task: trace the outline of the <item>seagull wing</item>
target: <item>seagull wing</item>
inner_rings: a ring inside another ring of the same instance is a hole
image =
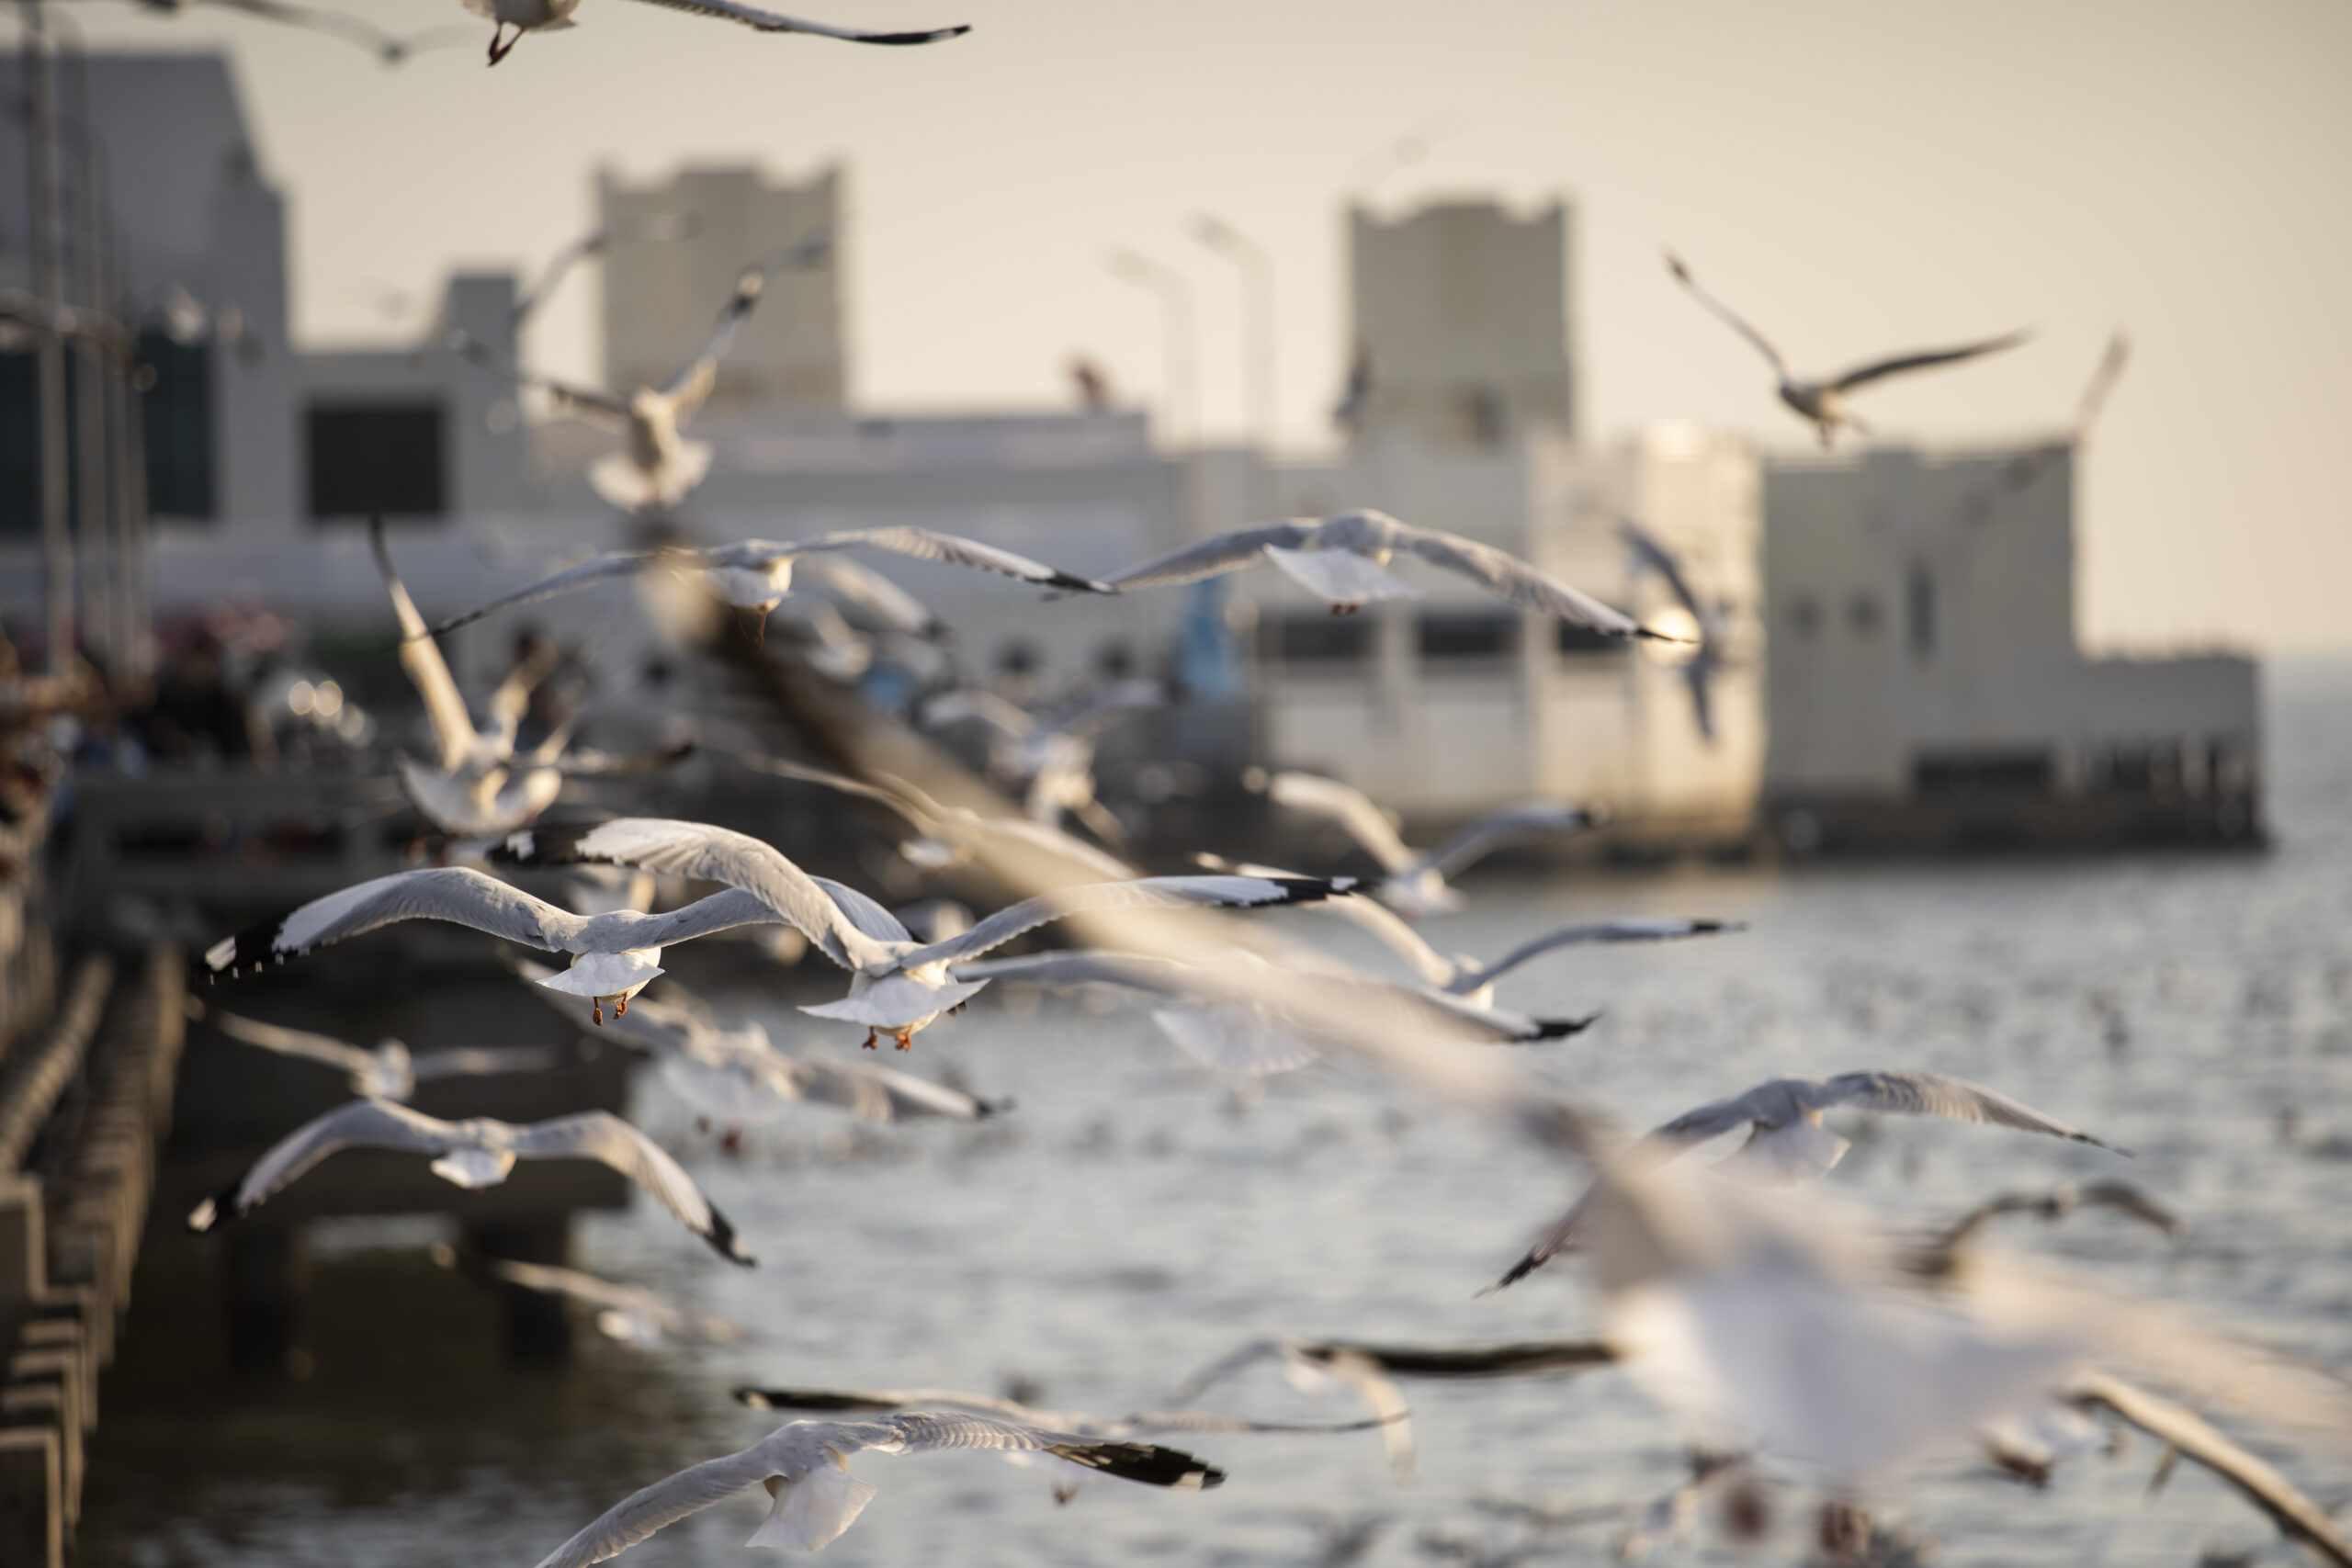
[[[1067,591],[1100,593],[1114,592],[1102,582],[1070,574],[1015,553],[958,536],[903,525],[839,532],[790,547],[793,555],[868,548],[920,559],[979,570]]]
[[[218,942],[203,955],[209,970],[215,975],[344,940],[399,920],[426,918],[461,924],[543,951],[565,951],[588,921],[476,870],[442,866],[379,877],[305,904],[288,915]]]
[[[574,1158],[598,1161],[623,1174],[656,1198],[721,1255],[739,1265],[749,1267],[756,1260],[740,1248],[735,1230],[678,1163],[638,1128],[608,1111],[595,1111],[539,1122],[518,1129],[512,1146],[517,1158]]]
[[[1114,592],[1187,583],[1254,565],[1267,547],[1296,549],[1306,544],[1317,525],[1312,521],[1291,521],[1230,532],[1171,551],[1102,580],[1103,586]]]
[[[1882,378],[1937,366],[1960,362],[2012,347],[2027,340],[2030,333],[2021,331],[1976,343],[1948,348],[1910,353],[1870,363],[1844,371],[1827,384],[1828,389],[1841,392],[1851,390]]]
[[[968,931],[903,955],[900,967],[978,957],[1029,930],[1075,915],[1110,910],[1192,907],[1242,908],[1318,901],[1352,886],[1352,879],[1270,878],[1240,876],[1198,875],[1159,877],[1091,884],[1057,890],[1019,903],[980,920]]]
[[[1847,1107],[1880,1111],[1937,1116],[1957,1121],[2001,1125],[2084,1143],[2120,1153],[2129,1152],[1991,1090],[1948,1075],[1920,1070],[1846,1073],[1825,1080],[1789,1080],[1806,1107],[1816,1111]]]
[[[805,558],[796,567],[796,581],[816,586],[890,630],[918,637],[937,637],[943,626],[929,607],[873,569],[840,552],[826,551]]]
[[[833,902],[843,917],[866,936],[882,942],[899,942],[913,941],[911,933],[894,913],[860,891],[829,878],[810,877],[811,881]]]
[[[1665,256],[1670,272],[1681,285],[1711,312],[1729,325],[1760,352],[1772,366],[1777,376],[1783,381],[1792,379],[1792,372],[1781,352],[1758,331],[1723,303],[1699,286],[1682,260],[1669,249]]]
[[[401,636],[398,657],[422,698],[440,752],[439,762],[444,771],[453,769],[473,750],[478,734],[446,661],[392,565],[385,539],[383,517],[379,513],[369,520],[370,545],[398,619]]]
[[[1642,569],[1656,572],[1705,635],[1712,619],[1694,593],[1682,570],[1679,558],[1657,538],[1631,518],[1621,518],[1618,532]]]
[[[1149,1444],[1096,1440],[1079,1434],[1054,1431],[978,1415],[945,1413],[913,1413],[890,1416],[870,1425],[890,1429],[891,1437],[864,1445],[886,1451],[917,1453],[958,1450],[986,1450],[1047,1452],[1089,1469],[1147,1484],[1181,1489],[1209,1489],[1223,1483],[1225,1472],[1181,1451]]]
[[[935,1118],[966,1121],[985,1119],[1000,1111],[996,1103],[895,1070],[865,1063],[831,1060],[820,1056],[783,1059],[775,1075],[788,1083],[793,1098],[844,1108],[864,1120],[884,1122]]]
[[[818,785],[842,794],[876,802],[896,812],[911,826],[924,832],[938,830],[937,814],[894,790],[830,771],[778,758],[746,753],[737,757],[744,765],[761,773]]]
[[[1429,564],[1470,579],[1493,596],[1517,607],[1540,611],[1613,637],[1652,637],[1630,616],[1540,570],[1516,556],[1478,542],[1438,530],[1402,528],[1397,545]]]
[[[363,1048],[332,1037],[264,1022],[208,1007],[203,1018],[220,1032],[244,1043],[284,1055],[314,1061],[355,1076],[367,1072],[376,1065],[376,1056]]]
[[[608,392],[564,383],[528,370],[460,329],[452,331],[445,340],[447,347],[474,365],[517,386],[543,390],[573,411],[607,423],[626,423],[631,412],[628,401]]]
[[[2352,1541],[2330,1516],[2267,1463],[2220,1433],[2196,1414],[2103,1372],[2085,1372],[2071,1380],[2064,1395],[2079,1406],[2105,1408],[2214,1472],[2272,1518],[2279,1529],[2333,1563],[2352,1568]]]
[[[1709,919],[1623,919],[1563,927],[1526,942],[1490,964],[1465,971],[1447,987],[1461,995],[1477,990],[1540,954],[1564,947],[1607,943],[1666,941],[1740,929],[1739,924]]]
[[[634,998],[627,1014],[605,1014],[600,1035],[659,1056],[681,1056],[716,1066],[719,1064],[712,1049],[717,1032],[709,1023],[675,1003],[674,981],[665,981],[664,999]],[[532,983],[532,994],[585,1032],[593,1026],[591,998],[545,986],[544,982],[561,973],[555,968],[519,959],[511,964],[520,978]]]
[[[711,335],[700,352],[658,389],[657,396],[670,402],[681,417],[695,410],[707,397],[713,386],[718,364],[734,344],[764,289],[765,277],[756,267],[740,274],[733,292],[718,315]],[[714,10],[710,3],[685,5],[682,0],[654,0],[654,3],[676,5],[680,9]]]
[[[615,863],[729,885],[756,896],[780,919],[796,927],[836,963],[846,968],[865,968],[888,963],[891,953],[865,931],[819,884],[772,846],[747,835],[707,825],[672,819],[623,818],[589,828],[534,829],[512,834],[492,857],[524,864]]]
[[[505,608],[543,600],[598,581],[636,575],[663,558],[660,553],[645,551],[613,551],[546,576],[527,586],[443,622],[431,629],[437,635],[470,623]]]
[[[1035,717],[996,693],[967,688],[942,693],[926,700],[921,706],[920,721],[927,729],[964,722],[978,722],[1005,739],[1017,742],[1028,737],[1037,726]]]
[[[1397,1377],[1453,1378],[1505,1377],[1581,1371],[1618,1361],[1620,1352],[1607,1340],[1585,1338],[1461,1348],[1433,1348],[1357,1344],[1300,1345],[1296,1353],[1316,1361],[1345,1355],[1369,1362],[1385,1372]]]
[[[1084,700],[1054,715],[1045,725],[1048,731],[1081,737],[1090,735],[1120,718],[1169,706],[1171,696],[1166,684],[1160,681],[1137,679],[1113,682],[1091,693]]]
[[[543,1071],[558,1066],[561,1058],[557,1049],[549,1046],[522,1046],[514,1047],[456,1047],[417,1055],[411,1058],[412,1076],[420,1082],[447,1077]]]
[[[785,919],[764,897],[749,888],[728,888],[670,911],[652,914],[623,909],[589,918],[569,949],[578,953],[623,951],[667,946],[745,925],[779,923]]]
[[[458,1126],[384,1100],[363,1099],[351,1101],[305,1123],[270,1147],[225,1191],[198,1204],[187,1219],[189,1229],[203,1233],[222,1221],[241,1218],[332,1155],[345,1148],[368,1147],[438,1156],[455,1145]]]
[[[604,254],[613,242],[612,229],[600,226],[567,243],[553,255],[538,277],[517,295],[510,317],[510,327],[519,330],[526,321],[553,292],[577,265],[590,257]]]
[[[1410,965],[1429,986],[1460,990],[1458,965],[1440,954],[1404,920],[1377,898],[1352,894],[1324,900],[1317,908],[1365,929]]]
[[[2130,340],[2119,328],[2112,335],[2078,403],[2074,434],[2077,444],[2086,443],[2107,401],[2130,358]]]
[[[1422,863],[1449,879],[1504,844],[1530,837],[1571,833],[1591,826],[1591,814],[1578,807],[1532,803],[1492,813],[1470,823],[1427,854]]]
[[[799,1440],[806,1436],[789,1427],[736,1453],[692,1466],[645,1487],[624,1499],[544,1558],[537,1568],[585,1568],[621,1553],[669,1524],[713,1506],[778,1473],[805,1474],[810,1464],[825,1462],[822,1450],[804,1440],[784,1443],[787,1434]]]
[[[761,31],[799,33],[860,43],[901,46],[926,44],[958,36],[970,30],[968,25],[910,31],[877,31],[846,28],[804,20],[728,0],[648,0],[653,4],[696,14],[738,21]]]
[[[1265,792],[1276,804],[1304,813],[1324,817],[1341,828],[1390,874],[1400,874],[1416,864],[1417,854],[1404,844],[1386,814],[1360,790],[1332,779],[1300,772],[1277,772],[1270,776]]]
[[[1038,1425],[1042,1412],[1010,1399],[944,1389],[875,1390],[862,1391],[739,1387],[731,1394],[737,1402],[755,1409],[847,1412],[888,1412],[935,1405],[948,1405],[1028,1425]],[[1069,1418],[1062,1413],[1051,1413],[1058,1418]]]

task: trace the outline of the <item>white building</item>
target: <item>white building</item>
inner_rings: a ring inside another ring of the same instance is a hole
[[[2086,658],[2076,645],[2073,451],[2063,444],[1953,454],[1886,447],[1847,457],[1775,459],[1765,470],[1765,582],[1772,643],[1765,791],[1767,812],[1782,840],[1795,850],[2187,840],[2245,841],[2260,836],[2257,665],[2228,653],[2148,660]]]

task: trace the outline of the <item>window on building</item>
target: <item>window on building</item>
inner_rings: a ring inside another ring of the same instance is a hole
[[[1517,615],[1476,613],[1424,615],[1418,623],[1418,645],[1420,657],[1426,660],[1493,660],[1507,658],[1516,651],[1521,623]]]
[[[1572,656],[1615,655],[1624,653],[1628,645],[1624,639],[1613,637],[1591,627],[1563,620],[1555,621],[1555,648],[1559,654]]]
[[[1878,628],[1881,617],[1880,606],[1875,597],[1865,592],[1854,594],[1848,605],[1848,618],[1850,627],[1856,634],[1865,636],[1873,634]]]
[[[438,402],[365,404],[354,403],[313,404],[308,412],[309,511],[312,518],[359,517],[379,513],[392,516],[438,516],[446,512],[445,411]]]
[[[1928,568],[1923,564],[1914,564],[1909,570],[1906,586],[1907,632],[1909,646],[1916,660],[1925,663],[1933,658],[1937,635],[1935,582]]]
[[[1801,637],[1810,638],[1818,629],[1822,618],[1818,602],[1809,594],[1801,594],[1795,598],[1791,608],[1791,619],[1793,629]]]
[[[1339,617],[1321,613],[1263,618],[1261,622],[1261,649],[1268,657],[1287,662],[1332,663],[1364,660],[1372,650],[1374,623],[1356,617]]]
[[[40,526],[40,448],[37,354],[0,354],[0,536],[38,535]]]
[[[137,344],[140,361],[153,372],[153,380],[141,395],[140,412],[148,510],[156,516],[209,520],[216,515],[212,457],[212,428],[210,397],[210,344],[180,344],[163,332],[141,333]]]
[[[2048,749],[2018,748],[1918,752],[1914,755],[1912,771],[1915,792],[1923,796],[2049,794],[2054,775],[2053,759]]]

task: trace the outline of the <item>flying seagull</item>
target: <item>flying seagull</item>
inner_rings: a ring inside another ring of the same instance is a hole
[[[813,553],[868,549],[978,570],[1071,592],[1107,592],[1104,586],[978,541],[914,526],[886,526],[842,532],[802,542],[752,540],[705,548],[609,552],[566,569],[433,627],[441,634],[505,608],[543,600],[595,582],[633,577],[649,570],[667,570],[694,575],[709,592],[738,611],[756,641],[768,615],[791,590],[796,561]]]
[[[673,1159],[637,1128],[607,1111],[593,1111],[522,1125],[486,1118],[446,1122],[385,1100],[357,1100],[315,1118],[273,1145],[225,1190],[200,1202],[187,1216],[187,1228],[201,1234],[226,1221],[241,1219],[330,1156],[346,1148],[373,1148],[431,1156],[433,1173],[469,1191],[503,1183],[518,1159],[586,1159],[605,1164],[643,1187],[722,1256],[746,1268],[755,1261],[739,1247],[734,1228]]]
[[[888,1122],[929,1119],[977,1121],[997,1114],[1005,1106],[872,1063],[787,1055],[773,1044],[764,1027],[755,1021],[724,1029],[672,979],[659,999],[638,998],[627,1013],[602,1024],[607,1036],[647,1052],[661,1063],[665,1078],[696,1111],[734,1127],[767,1121],[790,1100],[835,1106],[866,1122]],[[561,973],[526,960],[513,965],[521,977],[533,983],[540,998],[582,1026],[598,1022],[581,997],[546,985]]]
[[[185,15],[200,4],[324,33],[358,47],[388,67],[401,65],[419,53],[461,41],[471,33],[462,26],[433,28],[413,34],[394,34],[347,12],[326,7],[287,4],[280,0],[135,0],[144,9],[168,16]]]
[[[431,765],[401,752],[393,761],[403,791],[420,813],[443,832],[464,837],[487,836],[511,830],[531,821],[556,800],[567,777],[642,773],[680,759],[684,747],[628,757],[571,748],[572,725],[560,726],[529,751],[517,751],[516,738],[533,687],[548,670],[541,660],[525,660],[501,683],[490,700],[491,724],[477,728],[440,651],[390,561],[380,513],[370,520],[370,545],[401,626],[400,660],[424,702],[438,755]]]
[[[734,1399],[753,1409],[835,1412],[893,1412],[942,1406],[972,1412],[1024,1426],[1060,1431],[1097,1439],[1120,1440],[1182,1433],[1249,1434],[1342,1433],[1367,1430],[1404,1419],[1405,1413],[1337,1424],[1273,1423],[1186,1410],[1144,1412],[1109,1419],[1076,1412],[1039,1409],[1012,1399],[948,1390],[852,1391],[820,1389],[738,1387]],[[1057,1503],[1068,1504],[1092,1472],[1083,1466],[1036,1451],[1014,1450],[1005,1455],[1009,1461],[1054,1471],[1053,1494]]]
[[[1125,837],[1116,818],[1097,802],[1092,770],[1098,731],[1118,721],[1168,706],[1171,696],[1165,682],[1138,679],[1113,682],[1057,713],[1035,716],[991,692],[969,689],[946,692],[923,702],[918,717],[926,729],[973,721],[987,728],[991,770],[1018,783],[1028,816],[1038,822],[1057,828],[1067,811],[1108,842],[1117,843]]]
[[[2176,1241],[2187,1235],[2188,1224],[2134,1185],[2113,1180],[2081,1185],[2069,1181],[2042,1192],[2012,1192],[2001,1194],[1975,1207],[1946,1228],[1935,1243],[1933,1252],[1942,1254],[1967,1244],[1994,1219],[2008,1213],[2032,1213],[2047,1221],[2061,1219],[2086,1206],[2109,1208],[2144,1224]]]
[[[657,818],[617,818],[594,827],[526,829],[491,852],[492,860],[528,866],[608,863],[727,885],[801,931],[820,953],[853,974],[850,993],[842,1001],[802,1007],[809,1014],[868,1025],[867,1047],[887,1031],[903,1051],[914,1033],[982,988],[987,980],[962,978],[956,969],[1033,929],[1076,915],[1120,910],[1192,907],[1250,908],[1320,899],[1353,885],[1351,880],[1177,876],[1090,884],[1050,892],[1002,909],[958,935],[931,943],[918,942],[893,914],[839,883],[811,877],[769,844],[747,835],[704,824]]]
[[[430,1257],[440,1267],[578,1302],[594,1310],[598,1330],[608,1337],[649,1350],[673,1339],[715,1344],[735,1344],[744,1339],[743,1330],[730,1321],[695,1308],[679,1305],[650,1290],[606,1280],[565,1267],[462,1254],[446,1243],[435,1243]]]
[[[583,1568],[617,1555],[663,1527],[754,1485],[763,1485],[775,1500],[767,1517],[745,1545],[815,1552],[852,1526],[876,1489],[848,1472],[848,1456],[865,1450],[899,1454],[962,1450],[1040,1452],[1118,1478],[1171,1489],[1206,1489],[1223,1483],[1225,1472],[1181,1451],[1146,1443],[1098,1440],[969,1414],[913,1412],[862,1422],[798,1421],[785,1426],[746,1450],[684,1470],[626,1498],[542,1560],[537,1568]]]
[[[786,919],[752,894],[731,888],[661,915],[621,910],[591,916],[576,915],[469,867],[437,867],[389,874],[311,901],[286,916],[218,942],[204,953],[205,967],[215,976],[304,953],[406,919],[430,919],[465,925],[540,951],[571,953],[572,964],[542,984],[590,998],[596,1021],[607,999],[625,1014],[628,999],[662,972],[659,961],[662,947],[742,925],[775,923]]]
[[[1781,400],[1796,413],[1814,423],[1823,446],[1829,447],[1841,425],[1867,436],[1871,429],[1846,407],[1846,395],[1881,378],[1934,367],[1957,363],[2018,345],[2031,334],[2023,331],[1954,347],[1908,353],[1857,366],[1825,380],[1798,378],[1780,351],[1764,335],[1697,284],[1684,262],[1669,249],[1665,256],[1669,271],[1708,310],[1724,321],[1759,351],[1773,367]]]
[[[1384,513],[1361,509],[1316,519],[1296,519],[1228,532],[1163,555],[1102,580],[1106,587],[1117,592],[1187,583],[1247,568],[1265,559],[1330,604],[1333,615],[1352,614],[1371,600],[1418,596],[1419,592],[1385,569],[1400,553],[1470,580],[1488,594],[1516,607],[1539,611],[1610,637],[1662,638],[1623,614],[1504,551],[1450,533],[1409,526]]]
[[[354,1094],[397,1102],[408,1100],[419,1083],[452,1077],[540,1071],[557,1065],[560,1053],[548,1046],[454,1048],[413,1055],[401,1041],[388,1037],[370,1050],[322,1034],[267,1023],[208,1007],[193,997],[187,998],[188,1017],[204,1021],[232,1040],[285,1055],[310,1060],[345,1073]]]
[[[1384,875],[1374,894],[1409,919],[1462,908],[1462,899],[1447,881],[1505,844],[1532,838],[1569,834],[1595,826],[1597,814],[1584,808],[1537,802],[1498,810],[1470,822],[1433,850],[1419,852],[1404,843],[1391,817],[1360,790],[1321,775],[1294,771],[1269,772],[1253,768],[1244,773],[1244,785],[1288,809],[1328,819],[1341,829],[1381,865]]]
[[[606,254],[615,243],[632,242],[653,243],[683,241],[693,237],[698,222],[691,214],[660,213],[600,225],[567,243],[555,254],[537,278],[526,287],[515,299],[509,318],[510,329],[518,332],[579,264]]]
[[[729,0],[650,0],[655,4],[704,16],[737,21],[760,31],[806,34],[861,43],[894,46],[922,45],[958,36],[970,30],[967,25],[913,31],[877,31],[846,28],[800,19]],[[526,32],[560,30],[578,25],[571,19],[581,0],[462,0],[467,9],[495,23],[487,58],[493,66],[510,53]],[[503,32],[510,26],[516,29],[514,38],[502,41]]]
[[[1691,697],[1694,721],[1702,739],[1711,744],[1715,740],[1711,682],[1721,666],[1727,605],[1707,606],[1695,593],[1677,555],[1657,536],[1630,517],[1620,520],[1619,534],[1632,556],[1636,570],[1656,573],[1699,629],[1697,649],[1679,665],[1679,671]]]
[[[1637,1143],[1629,1157],[1669,1159],[1688,1149],[1746,1126],[1751,1130],[1747,1142],[1715,1168],[1758,1185],[1792,1185],[1817,1179],[1837,1165],[1850,1143],[1822,1125],[1823,1111],[1838,1109],[1937,1116],[1962,1122],[1999,1125],[2086,1144],[2129,1156],[2129,1152],[1991,1090],[1947,1075],[1923,1070],[1849,1072],[1825,1079],[1790,1077],[1769,1079],[1737,1096],[1698,1108],[1657,1128]],[[1502,1289],[1542,1267],[1573,1243],[1592,1194],[1587,1193],[1491,1288]]]

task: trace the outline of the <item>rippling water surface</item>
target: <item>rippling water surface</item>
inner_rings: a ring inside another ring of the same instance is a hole
[[[913,1066],[1019,1101],[1000,1125],[871,1131],[811,1112],[752,1133],[739,1159],[723,1156],[651,1074],[640,1077],[635,1113],[686,1159],[763,1259],[755,1272],[728,1269],[648,1205],[580,1224],[575,1262],[692,1298],[753,1331],[744,1346],[640,1353],[592,1337],[560,1373],[502,1368],[481,1292],[421,1262],[423,1234],[382,1225],[324,1236],[312,1269],[313,1377],[268,1389],[181,1372],[134,1343],[107,1383],[84,1524],[84,1562],[135,1564],[529,1564],[635,1485],[751,1440],[775,1423],[726,1402],[736,1381],[993,1389],[1018,1373],[1059,1405],[1107,1414],[1156,1404],[1182,1374],[1249,1337],[1270,1334],[1470,1341],[1561,1336],[1591,1325],[1592,1304],[1567,1267],[1487,1301],[1470,1298],[1572,1194],[1572,1176],[1480,1126],[1343,1066],[1290,1074],[1246,1112],[1163,1042],[1141,1012],[990,996],[919,1038]],[[2109,1284],[2188,1304],[2273,1343],[2352,1365],[2352,669],[2283,674],[2272,699],[2272,853],[1477,882],[1472,909],[1428,926],[1440,948],[1492,954],[1546,922],[1637,911],[1737,917],[1751,930],[1730,940],[1550,959],[1512,976],[1498,999],[1532,1012],[1605,1011],[1591,1032],[1548,1049],[1547,1072],[1649,1122],[1776,1072],[1917,1065],[1973,1077],[2135,1150],[2137,1158],[1993,1130],[1890,1118],[1860,1133],[1833,1185],[1924,1224],[2003,1188],[2128,1175],[2192,1220],[2182,1245],[2095,1212],[2056,1227],[2013,1220],[2010,1242],[2062,1257]],[[1576,1506],[1656,1495],[1679,1476],[1676,1435],[1619,1374],[1409,1390],[1423,1461],[1418,1485],[1393,1484],[1374,1437],[1204,1438],[1192,1445],[1232,1472],[1220,1492],[1170,1495],[1107,1483],[1057,1508],[1042,1481],[987,1455],[856,1461],[882,1493],[828,1559],[842,1565],[1308,1562],[1338,1520],[1388,1519],[1367,1562],[1430,1562],[1425,1532],[1504,1549],[1522,1535],[1482,1499]],[[1905,1487],[1887,1510],[1938,1540],[1939,1563],[2193,1563],[2209,1546],[2294,1560],[2261,1517],[2191,1466],[2152,1500],[2145,1443],[2077,1462],[2038,1495],[1959,1459]],[[636,1548],[633,1564],[735,1563],[765,1501],[754,1493]],[[1346,1418],[1352,1408],[1301,1396],[1268,1368],[1203,1402],[1278,1419]],[[2340,1460],[2267,1450],[2325,1503],[2352,1489]],[[1548,1536],[1544,1556],[1605,1561],[1611,1532],[1601,1526]],[[808,1035],[789,997],[738,995],[786,1041]],[[1687,1560],[1731,1559],[1712,1531]]]

